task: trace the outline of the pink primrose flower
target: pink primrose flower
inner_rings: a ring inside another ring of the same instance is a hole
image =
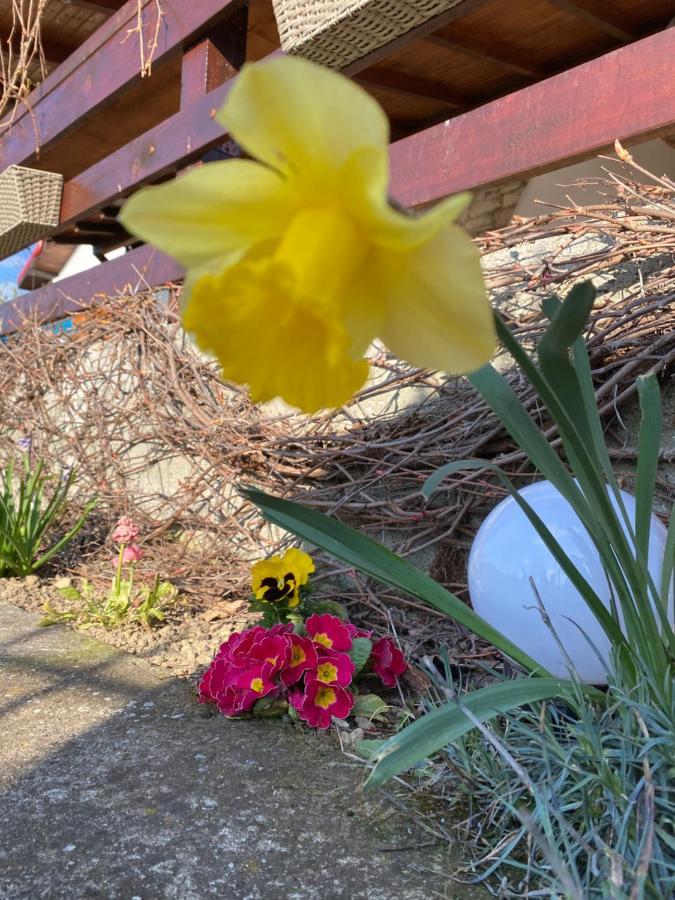
[[[352,639],[357,637],[370,639],[373,633],[372,630],[367,630],[360,628],[353,624],[348,621],[345,625]]]
[[[351,658],[345,653],[331,651],[327,650],[319,654],[318,662],[313,675],[311,677],[325,684],[337,684],[343,687],[348,686],[352,681],[355,669],[355,665]]]
[[[132,544],[136,539],[140,533],[140,526],[133,521],[130,517],[124,516],[118,521],[112,534],[112,540],[117,543],[124,544]]]
[[[290,648],[290,655],[286,666],[281,672],[281,680],[286,687],[297,683],[307,670],[314,669],[318,661],[317,652],[311,640],[292,633],[285,636]]]
[[[408,667],[403,654],[390,638],[384,637],[373,643],[369,664],[370,668],[381,680],[386,687],[395,687],[399,676],[405,672]]]
[[[328,685],[314,678],[306,683],[304,695],[299,692],[292,693],[288,698],[297,711],[300,718],[312,727],[322,729],[329,728],[333,717],[340,719],[346,718],[351,710],[354,702],[353,695],[337,684]]]
[[[308,634],[314,642],[329,650],[342,651],[349,651],[352,646],[352,638],[346,625],[336,616],[329,614],[313,614],[306,621],[305,626]]]
[[[291,652],[291,646],[288,635],[274,634],[268,634],[253,643],[249,651],[249,657],[252,663],[256,662],[268,666],[271,674],[275,674],[289,663]]]

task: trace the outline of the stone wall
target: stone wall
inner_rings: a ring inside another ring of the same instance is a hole
[[[471,235],[477,235],[506,226],[510,222],[523,191],[527,185],[527,180],[517,180],[502,185],[485,188],[474,193],[472,203],[459,220]]]

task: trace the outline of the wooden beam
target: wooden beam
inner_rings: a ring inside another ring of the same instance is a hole
[[[124,4],[126,0],[61,0],[64,4],[91,11],[108,15],[115,11],[119,10]]]
[[[486,61],[535,80],[545,77],[545,71],[521,58],[527,54],[520,54],[495,42],[482,42],[473,38],[469,39],[464,37],[458,40],[454,40],[443,35],[431,35],[424,40],[435,45],[482,61]]]
[[[581,19],[623,42],[630,42],[638,39],[639,34],[622,13],[606,0],[550,0],[555,6]]]
[[[213,31],[205,38],[183,54],[181,74],[181,88],[180,109],[185,108],[229,79],[235,77],[246,59],[248,7],[244,6],[235,13],[225,25]]]
[[[461,190],[475,188],[547,171],[612,148],[615,137],[628,144],[675,131],[675,95],[671,88],[672,60],[675,54],[675,30],[671,28],[490,103],[391,145],[392,196],[406,206],[418,206]],[[231,88],[233,80],[215,89],[192,105],[66,184],[64,192],[64,224],[106,205],[114,197],[130,192],[135,186],[223,141],[225,133],[211,118]],[[155,285],[180,278],[180,266],[145,246],[118,259],[0,306],[0,333],[15,330],[28,309],[55,320],[89,304],[97,294],[112,294],[135,276],[134,267],[144,272],[143,285]]]
[[[395,143],[391,148],[392,197],[408,206],[427,203],[461,190],[486,186],[545,172],[612,149],[616,137],[628,145],[670,132],[675,127],[675,93],[672,89],[673,60],[675,56],[675,30],[668,29],[621,48]]]
[[[209,149],[226,140],[226,135],[221,126],[214,121],[215,114],[223,103],[234,81],[229,81],[111,154],[64,184],[60,229],[67,227],[78,219],[86,218],[93,212],[144,183],[154,181],[201,156]]]
[[[0,171],[10,164],[27,164],[36,158],[36,140],[43,149],[62,137],[84,117],[140,79],[140,64],[137,39],[127,33],[136,26],[138,11],[137,0],[128,0],[124,7],[115,14],[60,67],[28,97],[23,109],[0,139]],[[200,36],[241,6],[245,0],[190,0],[186,8],[185,0],[162,0],[162,17],[154,59],[156,63]],[[152,33],[157,14],[155,0],[141,0],[148,33]]]
[[[675,51],[675,29],[665,31],[488,104],[392,145],[393,175],[399,198],[411,207],[457,191],[542,170],[610,148],[616,136],[629,143],[675,129],[675,100],[670,89],[672,58]],[[227,137],[214,118],[233,84],[229,81],[64,184],[60,229],[66,227],[141,185],[157,179],[196,158]],[[644,66],[644,58],[650,59],[650,67]]]
[[[96,267],[23,295],[0,306],[0,334],[10,334],[18,330],[27,318],[45,322],[58,320],[91,306],[97,298],[119,295],[127,291],[136,292],[149,287],[176,281],[182,278],[184,273],[180,266],[173,260],[151,247],[143,246]]]
[[[371,69],[355,77],[362,86],[417,99],[422,99],[440,103],[453,109],[462,110],[469,108],[472,104],[467,98],[459,95],[443,83],[423,78],[409,76],[404,73],[379,69]]]
[[[442,28],[451,22],[468,15],[486,4],[489,0],[462,0],[457,5],[429,19],[425,22],[366,55],[360,59],[350,64],[341,71],[348,75],[352,75],[365,69],[388,57],[393,53],[417,40],[426,36]]]

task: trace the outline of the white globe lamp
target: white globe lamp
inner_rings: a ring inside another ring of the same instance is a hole
[[[477,613],[555,676],[569,677],[568,663],[540,610],[531,583],[532,579],[560,643],[583,681],[594,684],[607,684],[610,644],[603,630],[579,593],[562,570],[514,499],[510,496],[496,506],[482,524],[473,543],[469,559],[468,582],[471,603]],[[543,520],[565,552],[606,606],[610,610],[610,586],[591,538],[571,506],[550,482],[542,481],[523,488],[519,493]],[[648,563],[651,577],[659,588],[667,533],[661,522],[652,514]],[[620,492],[633,527],[635,519],[635,498],[626,492]],[[668,615],[673,622],[672,589]]]

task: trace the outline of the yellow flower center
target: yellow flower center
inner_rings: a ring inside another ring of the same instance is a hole
[[[341,300],[365,259],[368,251],[368,242],[348,216],[336,207],[306,209],[296,214],[286,231],[274,255],[274,262],[285,269],[296,301],[318,313],[326,312],[333,314],[338,313]]]
[[[328,648],[332,648],[333,644],[332,639],[325,633],[318,633],[313,636],[314,641]]]
[[[315,698],[315,704],[323,709],[327,709],[335,703],[336,697],[336,693],[332,688],[326,687],[318,688]]]
[[[337,668],[333,663],[326,662],[317,666],[317,679],[320,681],[328,684],[334,682],[337,678]]]
[[[294,645],[292,649],[291,665],[295,666],[305,661],[306,655],[303,649],[298,645]]]
[[[344,310],[351,297],[351,288],[369,251],[369,241],[338,207],[306,208],[294,216],[275,250],[269,256],[259,252],[226,269],[218,276],[206,275],[196,281],[182,320],[187,330],[193,332],[201,348],[217,354],[224,378],[248,383],[253,400],[265,401],[280,394],[290,403],[308,411],[340,403],[365,382],[368,366],[361,356],[365,349],[362,339],[349,335],[350,314]],[[302,366],[292,363],[297,356],[311,357],[315,362],[310,379]]]
[[[258,693],[262,693],[264,687],[262,678],[258,677],[252,680],[250,686],[251,690]]]

